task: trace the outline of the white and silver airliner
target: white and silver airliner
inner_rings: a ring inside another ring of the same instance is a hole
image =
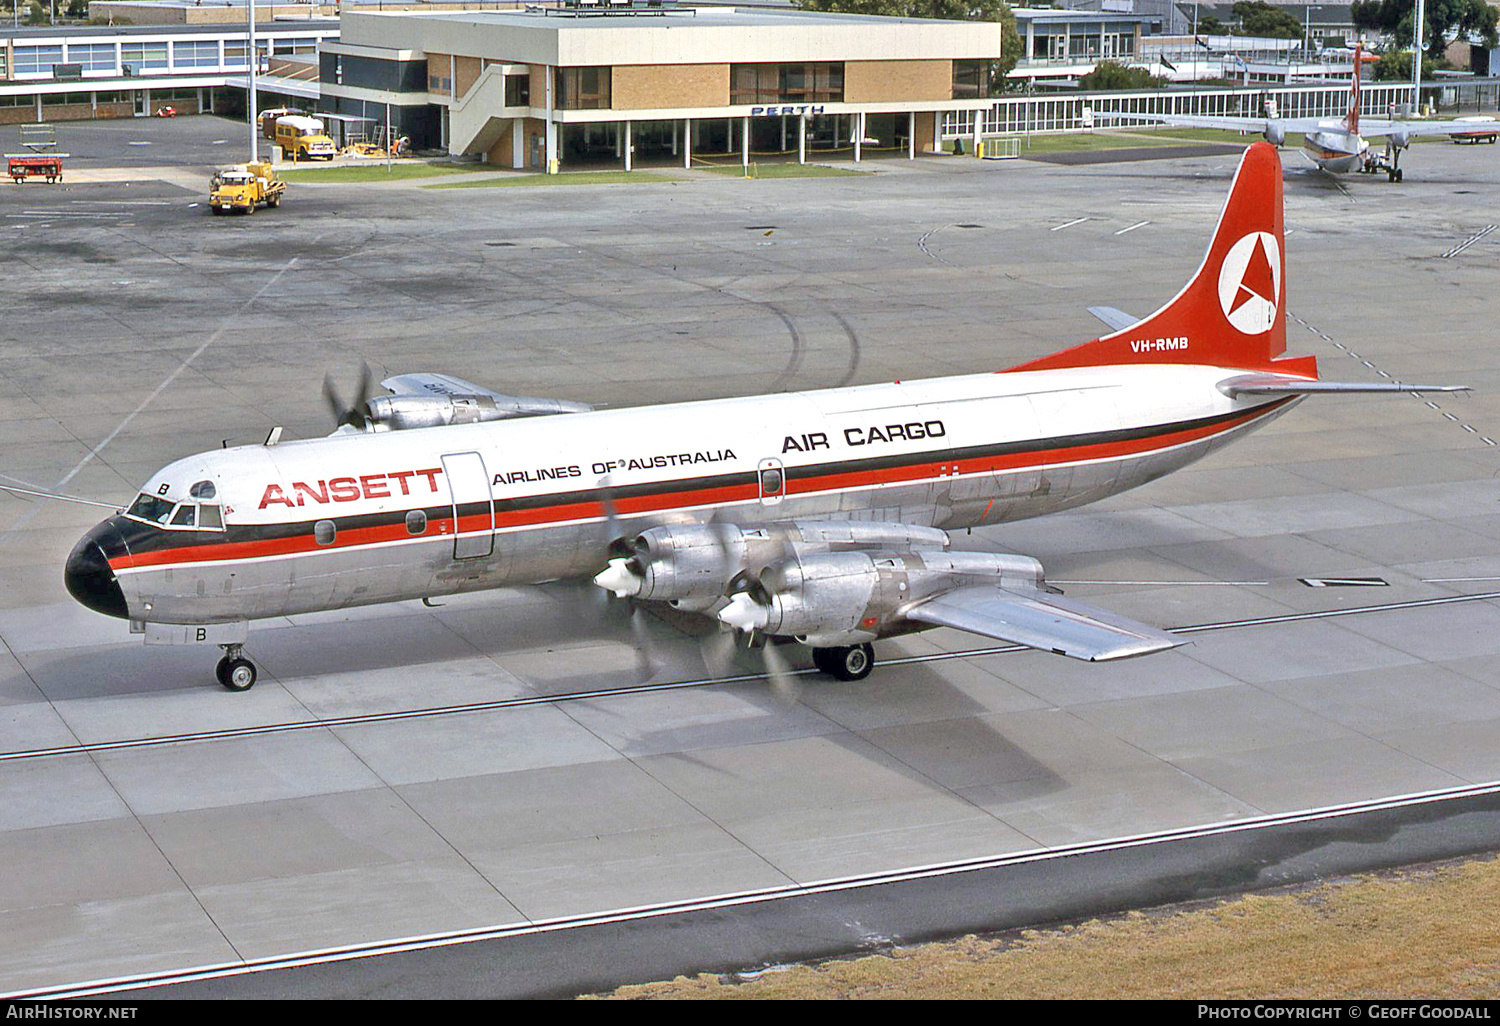
[[[215,450],[176,460],[151,477],[132,505],[88,531],[66,561],[69,593],[90,608],[128,621],[150,643],[219,645],[218,681],[233,691],[253,686],[257,670],[242,652],[250,620],[576,577],[638,602],[663,602],[719,620],[722,630],[807,644],[819,668],[843,680],[864,677],[873,665],[872,640],[942,625],[1089,661],[1144,655],[1180,643],[1174,635],[1059,596],[1030,557],[953,550],[951,531],[1079,507],[1175,471],[1281,415],[1311,392],[1406,391],[1438,386],[1322,383],[1312,357],[1286,358],[1281,162],[1274,147],[1259,142],[1246,151],[1203,263],[1182,292],[1139,322],[1109,309],[1097,313],[1117,330],[1079,346],[1000,372],[703,402],[598,411],[559,400],[508,397],[442,374],[407,374],[381,382],[391,394],[355,405],[331,436]]]
[[[1209,128],[1258,133],[1275,146],[1281,146],[1289,133],[1303,133],[1302,154],[1316,166],[1329,173],[1370,172],[1384,171],[1391,182],[1401,182],[1404,176],[1399,164],[1401,151],[1409,146],[1414,137],[1426,135],[1453,136],[1455,128],[1452,121],[1416,121],[1361,117],[1360,82],[1363,63],[1358,45],[1354,57],[1354,76],[1351,83],[1349,108],[1342,118],[1285,118],[1266,116],[1144,114],[1117,112],[1094,112],[1093,120],[1147,122],[1177,127]],[[1384,153],[1373,152],[1369,143],[1373,138],[1386,140]]]

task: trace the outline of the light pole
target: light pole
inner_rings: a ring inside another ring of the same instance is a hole
[[[1416,0],[1414,33],[1415,37],[1413,64],[1413,115],[1420,111],[1420,88],[1423,45],[1423,30],[1425,18],[1425,5],[1424,0]]]
[[[248,101],[250,136],[250,158],[252,163],[258,162],[258,137],[256,79],[257,61],[255,35],[255,0],[247,0],[248,16],[248,53],[249,65],[248,88]]]

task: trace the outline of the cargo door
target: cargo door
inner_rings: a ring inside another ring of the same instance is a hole
[[[471,559],[489,556],[493,550],[494,514],[490,478],[482,458],[477,452],[443,455],[442,460],[445,476],[449,484],[453,511],[454,559]]]

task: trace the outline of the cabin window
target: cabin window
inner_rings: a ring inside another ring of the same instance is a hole
[[[185,503],[179,507],[171,519],[171,526],[190,527],[196,526],[196,506]]]
[[[427,516],[424,510],[412,510],[407,513],[405,519],[406,527],[410,535],[420,535],[426,532],[427,524]]]
[[[779,469],[771,468],[762,470],[760,474],[760,482],[763,495],[776,495],[781,493],[783,485],[783,472]]]
[[[319,520],[314,526],[314,535],[316,543],[320,545],[327,545],[332,544],[336,536],[336,528],[334,522],[330,520]]]
[[[216,497],[216,488],[212,481],[205,480],[198,482],[191,486],[189,494],[196,499],[212,499]]]
[[[222,530],[223,524],[220,506],[205,504],[199,506],[199,528]]]

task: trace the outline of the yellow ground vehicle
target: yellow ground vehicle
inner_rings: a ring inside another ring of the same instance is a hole
[[[326,159],[331,160],[336,154],[336,148],[331,138],[324,133],[324,123],[319,119],[298,115],[284,115],[276,119],[274,140],[289,160]]]
[[[279,179],[268,162],[257,162],[225,168],[215,174],[211,183],[210,209],[216,215],[237,211],[252,213],[260,206],[278,207],[286,190],[286,183]]]

